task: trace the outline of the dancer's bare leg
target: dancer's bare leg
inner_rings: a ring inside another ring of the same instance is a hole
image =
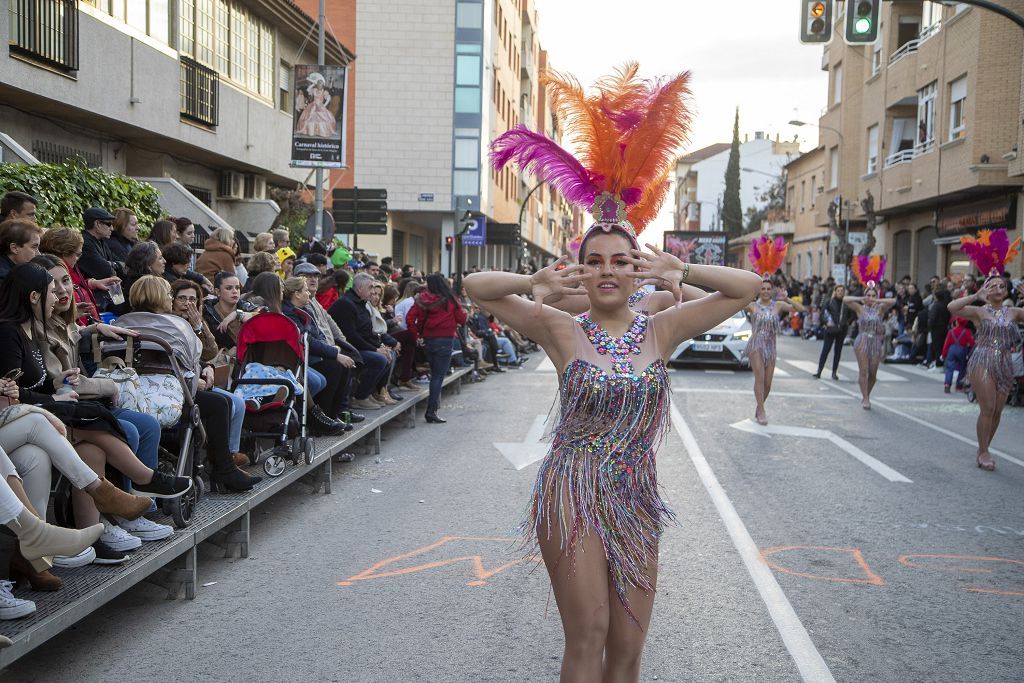
[[[611,607],[610,624],[607,641],[603,683],[634,683],[639,680],[641,658],[655,600],[655,590],[645,591],[640,588],[633,588],[627,592],[627,601],[636,619],[634,622],[619,600],[614,588],[609,588],[609,599]],[[647,563],[647,572],[652,588],[656,588],[658,565],[657,544],[654,553]]]
[[[868,370],[868,383],[867,387],[868,393],[868,399],[870,399],[870,395],[876,383],[879,366],[879,361],[873,359],[869,361]]]
[[[755,420],[760,424],[766,424],[766,418],[764,404],[767,395],[765,374],[766,368],[763,359],[758,351],[754,351],[749,358],[750,365],[754,376],[754,393],[756,405],[755,410]]]
[[[978,443],[977,459],[979,464],[987,468],[994,465],[989,450],[991,442],[1000,421],[1002,408],[1005,404],[1007,396],[996,389],[995,382],[983,372],[976,372],[971,374],[969,378],[980,408],[976,426],[976,432]]]
[[[765,364],[764,375],[764,394],[763,403],[765,403],[771,391],[776,363],[774,357],[770,361]],[[765,420],[767,424],[767,418],[766,413],[763,409]]]
[[[604,649],[609,627],[609,570],[602,544],[596,536],[588,533],[577,539],[573,561],[563,552],[561,530],[558,519],[550,519],[550,537],[548,531],[548,520],[544,520],[538,531],[540,550],[547,568],[564,630],[565,642],[560,681],[564,683],[590,683],[601,680]],[[569,511],[568,501],[564,501],[563,510]]]
[[[862,407],[866,409],[870,409],[870,387],[869,383],[870,363],[866,351],[861,349],[855,348],[855,354],[858,364],[858,381],[862,396]]]

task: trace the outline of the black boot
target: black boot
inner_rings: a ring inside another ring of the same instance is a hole
[[[443,424],[448,422],[437,415],[436,411],[432,410],[428,410],[425,415],[426,422],[430,423],[439,424]]]
[[[249,475],[243,471],[232,465],[232,468],[222,471],[212,471],[210,475],[211,484],[219,493],[244,492],[251,490],[255,484],[261,481],[262,477]]]
[[[345,432],[345,423],[329,418],[318,405],[311,405],[309,411],[310,420],[309,425],[314,434],[318,436],[334,436]]]

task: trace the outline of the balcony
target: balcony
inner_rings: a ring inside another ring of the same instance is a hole
[[[896,152],[886,157],[884,164],[884,169],[889,169],[898,165],[908,163],[919,157],[929,153],[933,151],[935,147],[935,140],[931,139],[923,143],[916,144],[913,148]]]
[[[79,34],[78,13],[76,0],[9,0],[10,42],[10,51],[66,72],[77,71],[79,66]]]
[[[922,40],[919,38],[908,41],[889,56],[889,65],[891,66],[908,56],[916,53]]]
[[[217,72],[185,56],[180,57],[180,115],[184,119],[215,128],[218,124],[218,106],[219,76]]]

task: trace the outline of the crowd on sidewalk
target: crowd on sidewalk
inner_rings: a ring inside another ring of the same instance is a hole
[[[536,347],[475,306],[441,273],[425,275],[408,264],[397,269],[389,257],[377,262],[338,243],[324,244],[311,239],[295,246],[284,229],[257,235],[250,254],[243,254],[231,228],[210,226],[200,254],[194,254],[195,226],[188,217],[167,217],[142,227],[132,209],[93,207],[83,213],[84,229],[36,224],[39,201],[24,192],[7,192],[0,204],[0,407],[0,578],[0,619],[16,619],[34,611],[34,604],[12,592],[22,579],[34,590],[59,590],[63,582],[47,568],[122,563],[144,542],[168,538],[174,529],[146,518],[157,509],[151,499],[181,497],[193,484],[192,477],[167,475],[160,466],[161,436],[182,417],[180,389],[177,406],[160,404],[161,390],[148,397],[151,411],[133,409],[136,390],[99,361],[98,348],[139,335],[131,323],[155,319],[186,335],[196,350],[195,367],[186,367],[206,437],[204,458],[210,483],[221,491],[248,491],[261,479],[245,469],[252,459],[243,450],[243,422],[282,400],[283,384],[237,384],[266,372],[283,383],[300,379],[271,364],[238,362],[240,343],[261,341],[244,330],[264,329],[250,320],[282,319],[307,340],[308,361],[304,367],[309,425],[312,435],[339,435],[371,415],[407,400],[407,392],[429,386],[426,420],[439,425],[442,382],[453,366],[473,365],[472,380],[519,367]],[[54,468],[71,483],[68,529],[45,524]]]

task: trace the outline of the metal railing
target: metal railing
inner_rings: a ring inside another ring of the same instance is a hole
[[[934,137],[922,143],[917,144],[914,149],[915,157],[923,155],[929,153],[934,150],[935,142]]]
[[[914,39],[909,41],[897,49],[889,58],[889,65],[893,65],[908,55],[916,53],[921,42],[921,39]]]
[[[907,163],[913,160],[915,156],[915,149],[907,149],[890,155],[885,159],[884,166],[887,169],[903,163]]]
[[[64,71],[76,71],[79,66],[79,22],[76,0],[9,0],[9,12],[10,28],[9,35],[10,51],[22,54]]]
[[[180,56],[180,115],[184,118],[203,124],[214,127],[218,125],[219,76],[215,70],[205,66],[186,56]]]
[[[941,21],[936,21],[935,23],[925,28],[920,32],[918,42],[922,43],[938,33],[941,27]]]

